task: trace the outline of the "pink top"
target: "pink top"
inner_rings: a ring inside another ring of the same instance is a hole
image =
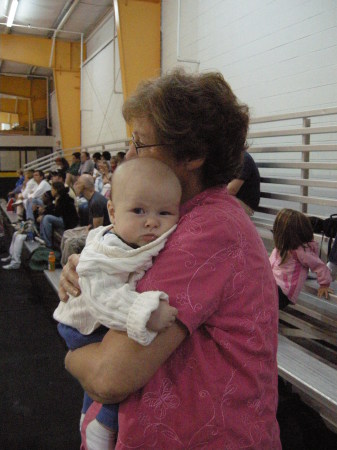
[[[138,284],[138,292],[161,289],[169,294],[171,304],[179,309],[179,319],[188,329],[190,334],[180,346],[160,368],[144,388],[129,397],[120,405],[117,449],[224,449],[281,449],[278,425],[276,419],[277,397],[277,361],[278,300],[276,288],[265,248],[250,219],[232,196],[228,195],[226,187],[206,190],[182,206],[181,218],[177,229],[169,238],[166,246],[156,259],[155,263]]]
[[[331,275],[329,270],[325,264],[318,256],[318,245],[314,240],[305,246],[301,246],[296,249],[289,252],[288,259],[280,266],[281,259],[278,251],[275,247],[270,256],[270,262],[275,280],[277,284],[292,303],[296,303],[299,294],[307,277],[309,269],[317,274],[317,281],[319,285],[329,287],[331,281]]]

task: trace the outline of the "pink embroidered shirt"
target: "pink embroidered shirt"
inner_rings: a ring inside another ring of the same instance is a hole
[[[153,266],[138,284],[138,291],[161,290],[168,293],[171,305],[178,307],[180,321],[185,324],[190,334],[156,373],[144,388],[129,397],[120,405],[117,449],[154,449],[158,450],[189,449],[280,449],[279,430],[276,419],[277,397],[277,361],[278,300],[276,288],[265,248],[252,223],[235,198],[227,194],[226,187],[206,190],[183,205],[179,225],[156,260]]]
[[[288,259],[280,266],[281,258],[277,249],[275,247],[270,256],[270,262],[275,280],[277,284],[292,303],[296,303],[299,294],[307,277],[309,269],[317,274],[317,281],[320,286],[330,287],[331,279],[331,273],[323,261],[318,257],[318,245],[314,240],[305,246],[301,246],[294,250],[290,251]]]

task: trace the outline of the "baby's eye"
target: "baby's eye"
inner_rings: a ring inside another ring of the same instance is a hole
[[[144,209],[142,208],[134,208],[132,211],[136,214],[144,214]]]
[[[161,210],[160,215],[172,215],[172,213],[168,211],[162,211]]]

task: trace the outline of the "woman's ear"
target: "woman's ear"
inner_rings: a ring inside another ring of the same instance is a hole
[[[111,223],[114,224],[114,209],[113,204],[111,200],[109,200],[107,204],[107,207],[110,220]]]
[[[185,163],[187,170],[192,171],[200,169],[204,163],[206,158],[199,158],[197,159],[187,160]]]

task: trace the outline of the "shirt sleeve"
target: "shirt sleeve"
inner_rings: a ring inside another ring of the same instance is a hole
[[[303,266],[308,268],[317,275],[317,281],[320,286],[329,286],[331,282],[331,275],[330,271],[324,262],[314,252],[311,248],[303,248],[302,246],[297,249],[294,252],[297,258]]]

